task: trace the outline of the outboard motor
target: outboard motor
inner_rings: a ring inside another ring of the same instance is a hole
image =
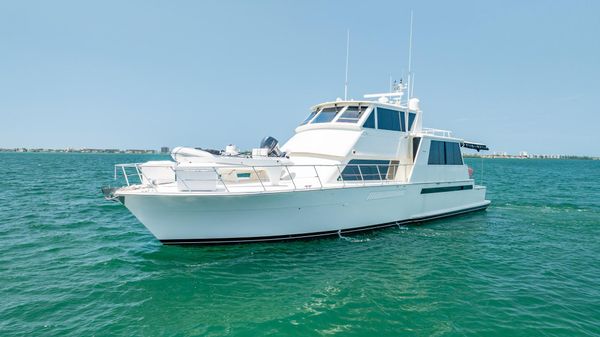
[[[271,136],[267,136],[262,140],[260,144],[260,148],[264,148],[268,149],[268,156],[271,157],[284,157],[285,153],[280,150],[278,146],[278,140]]]

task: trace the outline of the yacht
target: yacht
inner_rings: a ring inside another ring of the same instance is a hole
[[[475,184],[471,169],[464,163],[462,153],[464,149],[488,150],[486,145],[454,137],[450,131],[422,127],[423,115],[417,98],[403,99],[407,88],[400,82],[388,93],[365,95],[363,100],[336,100],[315,105],[290,139],[281,146],[274,137],[265,137],[259,147],[242,154],[233,144],[220,151],[181,147],[171,150],[172,160],[115,165],[115,176],[122,174],[123,187],[103,187],[105,197],[123,204],[163,244],[215,244],[289,240],[348,234],[362,231],[421,222],[486,209],[491,202],[485,199],[486,187]]]

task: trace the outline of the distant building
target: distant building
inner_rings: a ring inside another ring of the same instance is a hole
[[[160,152],[160,153],[164,154],[168,154],[170,151],[169,147],[161,147]]]
[[[137,149],[128,149],[124,151],[126,152],[124,153],[131,154],[152,154],[156,152],[155,150],[151,150]]]

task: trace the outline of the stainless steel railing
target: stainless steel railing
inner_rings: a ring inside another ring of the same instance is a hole
[[[179,166],[176,170],[173,166],[156,166],[139,163],[129,163],[114,165],[114,180],[118,178],[120,172],[126,185],[130,186],[134,184],[134,178],[140,184],[156,187],[161,184],[148,177],[143,170],[147,168],[158,168],[169,169],[174,176],[174,180],[166,183],[181,182],[185,190],[192,191],[191,185],[196,182],[216,183],[217,187],[222,186],[225,191],[230,192],[233,188],[248,187],[252,183],[264,191],[281,189],[281,186],[288,185],[295,190],[352,187],[364,185],[399,183],[407,181],[413,165],[409,164],[339,164],[317,165],[263,165],[259,166],[245,165],[221,165],[183,168]],[[267,173],[268,168],[281,168],[280,175],[278,180],[284,184],[273,184]],[[204,179],[181,177],[187,172],[208,173],[209,178]],[[248,174],[248,178],[239,178],[238,174]]]
[[[422,128],[420,131],[421,133],[431,135],[445,137],[452,137],[452,132],[448,130],[437,129],[433,128]]]

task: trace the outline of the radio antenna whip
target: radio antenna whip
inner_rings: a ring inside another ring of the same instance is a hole
[[[412,74],[411,70],[412,56],[412,50],[413,28],[413,12],[411,9],[410,21],[410,25],[409,46],[408,66],[407,97],[407,105],[409,100],[412,93],[412,84],[411,80]]]
[[[347,100],[348,88],[348,80],[349,60],[349,51],[350,35],[349,28],[347,31],[347,39],[346,58],[345,77],[345,83],[344,96],[344,100]]]

